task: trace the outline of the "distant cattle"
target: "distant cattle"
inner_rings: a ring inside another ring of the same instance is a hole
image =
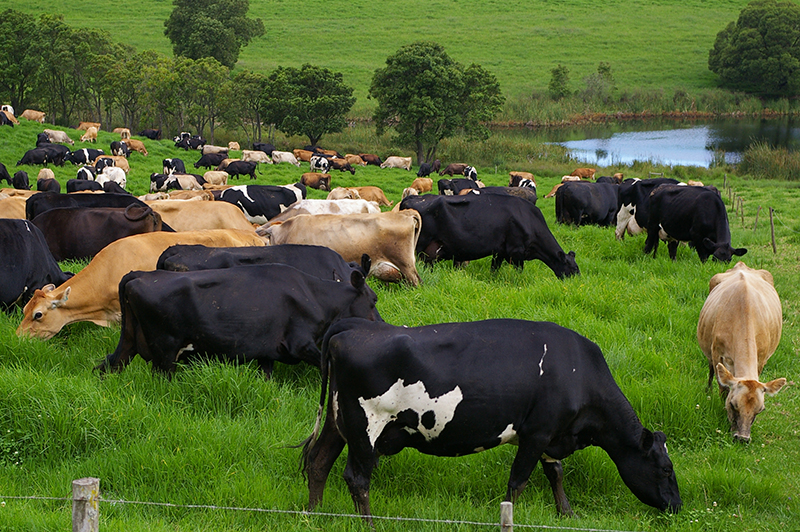
[[[415,189],[420,193],[431,192],[432,190],[433,180],[430,178],[426,178],[416,178],[412,183],[411,188]]]
[[[631,235],[636,235],[646,231],[649,217],[650,194],[661,184],[678,184],[677,180],[669,178],[654,178],[656,179],[638,180],[623,183],[620,187],[615,235],[618,240],[623,240],[626,232]]]
[[[226,185],[228,181],[229,174],[224,171],[209,170],[203,174],[203,179],[208,183],[215,185]]]
[[[365,163],[369,165],[381,166],[383,163],[382,159],[378,156],[374,154],[365,154],[361,153],[363,154],[358,154]]]
[[[110,145],[110,151],[112,155],[118,156],[129,157],[131,152],[126,143],[121,141],[113,141]]]
[[[254,142],[253,145],[253,150],[261,151],[271,156],[272,152],[276,149],[273,145],[268,143],[264,143]]]
[[[123,139],[130,139],[131,133],[129,129],[127,128],[114,128],[111,132],[120,134],[120,138]]]
[[[582,179],[586,179],[590,180],[595,178],[596,169],[592,168],[577,168],[569,175],[578,177]]]
[[[709,294],[701,310],[697,330],[697,338],[701,348],[708,360],[709,372],[708,387],[716,373],[721,393],[726,391],[725,406],[734,440],[749,442],[752,425],[756,416],[764,409],[764,396],[776,394],[787,382],[785,378],[779,378],[766,383],[760,382],[759,377],[764,365],[778,347],[782,331],[782,309],[779,297],[774,287],[771,273],[766,270],[751,269],[739,261],[731,270],[713,276],[709,284]]]
[[[426,177],[432,173],[439,172],[441,163],[439,159],[437,159],[432,163],[421,163],[417,175],[419,177]]]
[[[45,114],[44,112],[28,109],[27,109],[19,116],[31,121],[36,121],[44,124],[45,118]]]
[[[63,166],[67,158],[71,152],[69,148],[61,144],[47,142],[41,143],[37,141],[37,149],[45,150],[47,163],[51,163],[57,166]]]
[[[301,183],[308,187],[326,191],[330,190],[330,184],[331,178],[330,174],[315,172],[308,172],[301,175]]]
[[[590,224],[602,226],[615,226],[618,204],[619,186],[615,184],[584,182],[575,182],[573,183],[566,183],[556,191],[556,220],[563,224],[573,224],[578,226]]]
[[[162,160],[163,172],[164,174],[179,173],[186,173],[184,161],[179,158],[168,158]]]
[[[297,159],[292,153],[283,151],[273,150],[271,156],[274,164],[287,163],[292,164],[298,167],[301,166]]]
[[[8,116],[5,111],[0,111],[0,126],[7,125],[13,128],[15,126],[15,122],[11,120]]]
[[[78,130],[88,131],[90,127],[94,127],[98,132],[101,128],[101,123],[93,122],[87,122],[83,121],[85,122],[80,122],[78,126],[75,128]]]
[[[66,158],[66,161],[76,164],[86,165],[91,164],[100,156],[106,153],[101,149],[89,149],[85,148],[72,151]]]
[[[239,151],[241,148],[239,143],[235,141],[230,141],[228,144],[228,149],[231,150]]]
[[[552,323],[505,319],[462,323],[443,323],[417,327],[397,326],[350,318],[335,323],[324,336],[322,352],[322,386],[316,424],[302,451],[302,468],[308,479],[310,511],[321,501],[328,476],[343,447],[349,447],[344,476],[357,510],[372,524],[369,496],[372,473],[381,455],[392,455],[409,446],[429,455],[453,457],[477,453],[509,442],[518,447],[508,481],[505,499],[514,503],[524,489],[537,462],[541,462],[559,514],[573,515],[563,487],[563,470],[560,462],[577,450],[594,444],[604,450],[615,464],[624,483],[640,501],[661,510],[678,512],[682,505],[675,473],[667,451],[665,434],[645,429],[614,379],[599,347],[575,332]]]
[[[374,186],[363,186],[359,187],[351,187],[351,190],[354,190],[358,193],[359,197],[368,201],[373,201],[382,206],[392,206],[394,202],[390,202],[381,188]]]
[[[139,132],[139,136],[143,136],[151,140],[160,140],[162,135],[161,129],[146,129]]]
[[[272,164],[272,160],[269,155],[259,150],[242,150],[242,156],[241,160],[247,162],[252,162],[266,164]]]
[[[469,168],[469,165],[464,163],[452,163],[447,165],[444,169],[439,172],[439,176],[444,175],[452,176],[457,174],[459,175],[463,175],[466,168]]]
[[[93,126],[88,128],[84,134],[80,138],[80,142],[96,142],[97,138],[98,129]]]
[[[666,237],[670,258],[675,260],[679,242],[688,242],[696,251],[702,263],[710,257],[723,262],[729,262],[733,256],[742,256],[747,252],[747,248],[732,248],[727,211],[718,191],[703,187],[696,187],[669,185],[662,185],[652,192],[650,202],[650,210],[647,239],[645,243],[645,253],[652,251],[655,258],[662,230]]]
[[[181,138],[175,141],[175,147],[183,149],[188,151],[190,149],[195,150],[200,149],[206,144],[206,140],[198,136],[194,136],[187,138]]]
[[[263,224],[280,213],[298,200],[295,190],[280,186],[264,185],[241,185],[228,188],[221,191],[218,200],[229,202],[239,207],[251,223]]]
[[[217,167],[222,161],[226,159],[225,154],[208,154],[202,156],[194,165],[195,168],[199,168],[201,167],[208,168]]]
[[[363,166],[367,165],[365,161],[358,155],[354,154],[346,154],[344,158],[348,163],[352,165]]]
[[[135,139],[124,139],[123,141],[132,151],[136,151],[140,153],[145,156],[147,156],[148,152],[143,142],[139,140]]]
[[[66,132],[58,130],[44,129],[43,132],[48,136],[49,142],[54,143],[67,143],[74,146],[74,141],[68,136]]]
[[[178,173],[168,174],[161,174],[153,173],[150,177],[150,192],[163,191],[165,192],[172,189],[181,190],[202,190],[205,182],[202,176],[194,174],[182,174]]]
[[[225,172],[231,177],[235,177],[238,179],[239,175],[249,175],[251,179],[256,179],[256,174],[257,162],[239,161],[233,161],[225,168]]]
[[[310,162],[312,157],[314,157],[315,154],[316,153],[310,150],[298,149],[293,149],[292,153],[298,161],[305,162]]]
[[[1,181],[5,180],[9,186],[12,186],[12,179],[10,175],[7,170],[6,166],[1,162],[0,163],[0,181]]]
[[[226,170],[229,164],[236,161],[240,161],[242,159],[234,158],[225,158],[216,166],[215,170],[218,171],[222,171]],[[220,155],[222,154],[217,154]]]
[[[327,158],[323,156],[319,155],[313,155],[309,160],[310,170],[311,172],[318,173],[327,174],[330,164]]]
[[[517,171],[509,172],[510,177],[508,186],[513,187],[531,187],[536,188],[535,178],[533,174],[528,172]]]
[[[73,274],[62,272],[49,250],[44,236],[34,224],[27,220],[1,218],[0,223],[0,279],[0,309],[7,310],[15,305],[24,306],[36,291],[48,285],[58,285],[67,281]]]
[[[382,168],[395,168],[404,169],[410,172],[412,163],[412,158],[408,157],[390,156],[379,166]]]
[[[337,158],[333,158],[329,160],[331,170],[338,170],[342,172],[349,171],[351,175],[355,175],[355,169],[345,159]]]
[[[121,169],[127,174],[130,170],[130,165],[126,157],[118,155],[103,155],[94,160],[95,167],[99,172],[103,169],[98,167],[98,163],[102,160],[109,164],[104,165],[106,166],[115,166]]]
[[[202,147],[201,152],[203,155],[212,154],[224,154],[227,156],[229,151],[227,147],[221,146],[209,145],[207,144]]]
[[[16,166],[25,165],[45,165],[51,162],[48,156],[48,151],[44,148],[35,148],[25,152],[20,160],[16,164]]]

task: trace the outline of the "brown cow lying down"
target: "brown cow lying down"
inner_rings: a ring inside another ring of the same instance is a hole
[[[112,322],[119,322],[121,317],[118,295],[118,285],[123,276],[133,270],[154,270],[159,256],[167,247],[178,244],[198,244],[215,247],[240,246],[263,246],[265,242],[252,231],[228,230],[214,230],[176,233],[157,232],[131,236],[112,243],[98,253],[84,269],[59,287],[49,285],[35,291],[33,298],[24,307],[24,317],[16,332],[17,336],[29,336],[43,340],[51,338],[67,324],[82,321],[90,321],[101,326],[107,326]]]
[[[175,199],[152,202],[148,203],[153,210],[161,215],[162,221],[177,231],[194,231],[216,229],[235,229],[254,232],[253,226],[247,219],[241,209],[229,202],[205,201],[190,201]],[[208,190],[200,192],[208,194]]]
[[[392,206],[393,202],[389,201],[382,189],[376,186],[362,186],[360,187],[348,187],[352,190],[356,191],[360,198],[370,201],[376,202],[380,206]]]
[[[339,253],[345,260],[358,262],[363,254],[367,253],[373,262],[369,274],[386,282],[398,282],[403,279],[413,286],[420,284],[415,262],[415,249],[421,227],[421,217],[417,211],[409,209],[404,211],[369,214],[329,215],[299,215],[282,223],[263,228],[265,239],[272,245],[289,243],[319,245],[331,248]]]

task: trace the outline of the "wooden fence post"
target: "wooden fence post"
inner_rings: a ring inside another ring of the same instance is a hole
[[[72,481],[73,502],[72,515],[72,528],[73,532],[98,532],[99,528],[99,512],[98,508],[99,490],[99,479],[88,477]]]
[[[513,503],[506,501],[501,502],[501,532],[513,532]]]

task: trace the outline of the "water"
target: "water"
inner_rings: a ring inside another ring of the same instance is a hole
[[[638,122],[604,125],[545,132],[546,140],[563,145],[580,161],[597,166],[612,166],[640,161],[651,161],[658,164],[708,167],[722,152],[727,163],[738,163],[742,152],[755,142],[764,142],[776,147],[784,147],[792,151],[800,150],[800,122],[786,118],[782,119],[748,119],[683,122],[660,121],[656,122]]]

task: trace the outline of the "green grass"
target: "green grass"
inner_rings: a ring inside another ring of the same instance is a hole
[[[680,514],[668,517],[640,503],[624,486],[611,460],[598,448],[579,451],[565,461],[565,489],[579,520],[557,519],[548,483],[537,470],[515,508],[516,523],[617,530],[712,531],[742,530],[781,531],[796,528],[800,487],[800,397],[794,383],[800,370],[800,286],[797,281],[800,240],[800,186],[793,182],[760,180],[728,174],[728,181],[745,201],[745,225],[731,214],[733,245],[747,247],[746,264],[771,270],[783,303],[784,327],[781,344],[762,374],[763,381],[784,376],[792,383],[767,402],[753,429],[752,444],[733,445],[722,403],[715,389],[706,391],[707,363],[696,342],[696,324],[712,275],[729,267],[712,261],[702,265],[692,250],[682,247],[673,263],[662,245],[657,258],[642,255],[643,237],[615,241],[612,229],[555,225],[553,199],[538,202],[562,248],[575,251],[582,275],[561,281],[539,261],[528,262],[521,273],[506,265],[493,274],[486,258],[457,271],[448,263],[420,269],[422,284],[418,289],[369,281],[379,296],[378,308],[388,323],[410,325],[504,317],[554,321],[586,336],[601,346],[614,376],[646,426],[666,432],[685,507]],[[121,374],[100,379],[90,369],[117,345],[120,330],[81,323],[70,325],[48,342],[18,339],[14,332],[21,319],[21,312],[0,315],[0,496],[69,497],[71,480],[86,476],[100,477],[103,498],[302,511],[308,495],[298,468],[300,450],[287,447],[301,442],[312,429],[318,398],[318,372],[309,367],[277,365],[273,380],[265,382],[256,369],[213,363],[180,369],[171,381],[152,373],[139,358]],[[410,450],[382,459],[372,479],[372,504],[375,515],[496,522],[515,448],[507,447],[456,459],[429,457]],[[344,518],[100,503],[102,531],[368,530],[360,521]],[[542,197],[570,167],[569,159],[526,157],[536,145],[511,142],[505,160],[480,164],[478,173],[488,185],[504,184],[509,168],[534,171]],[[5,499],[0,509],[0,531],[62,530],[70,526],[70,502]],[[170,141],[145,141],[150,156],[132,155],[129,189],[138,194],[146,192],[149,173],[160,170],[161,158],[180,156],[190,165],[200,154],[173,149]],[[415,175],[411,172],[370,167],[333,175],[334,185],[380,185],[394,202]],[[25,122],[16,128],[0,128],[0,160],[10,168],[34,142],[40,125]],[[354,509],[342,476],[343,457],[331,474],[320,511],[350,514]],[[280,165],[261,167],[257,183],[295,182],[304,169]],[[476,530],[467,525],[378,522],[378,530]],[[722,189],[723,170],[665,168],[668,175],[697,178]],[[366,132],[351,131],[336,138],[335,148],[346,151],[352,146],[375,152],[373,140]],[[753,232],[757,206],[774,207],[778,254],[772,254],[768,216],[763,209]],[[641,162],[624,169],[627,177],[645,177],[654,166]],[[53,168],[62,184],[75,173],[75,167]],[[105,148],[115,136],[101,131],[97,146]],[[454,140],[447,149],[460,154],[469,147]],[[289,148],[300,144],[296,139],[279,139]],[[39,167],[25,167],[33,178]],[[63,264],[76,272],[82,264]]]
[[[718,32],[737,17],[747,0],[693,0],[650,2],[635,0],[526,1],[436,0],[424,2],[382,2],[334,0],[284,1],[251,0],[250,16],[264,19],[266,34],[241,51],[238,67],[266,73],[277,67],[312,63],[343,73],[345,82],[356,88],[356,114],[366,113],[373,105],[366,97],[373,71],[384,66],[385,59],[403,45],[420,39],[440,42],[454,59],[464,64],[477,63],[496,74],[504,94],[512,101],[548,87],[550,71],[560,63],[570,69],[571,90],[584,89],[583,78],[595,72],[600,61],[609,62],[618,86],[623,90],[660,88],[670,93],[679,87],[691,91],[716,86],[715,76],[708,69],[708,53]],[[66,22],[74,27],[100,27],[109,31],[114,40],[132,45],[139,50],[152,49],[171,55],[171,45],[163,33],[163,23],[173,8],[169,0],[144,0],[131,7],[95,0],[57,4],[36,0],[23,3],[16,0],[0,0],[0,9],[12,8],[34,14],[49,12],[64,13]]]

